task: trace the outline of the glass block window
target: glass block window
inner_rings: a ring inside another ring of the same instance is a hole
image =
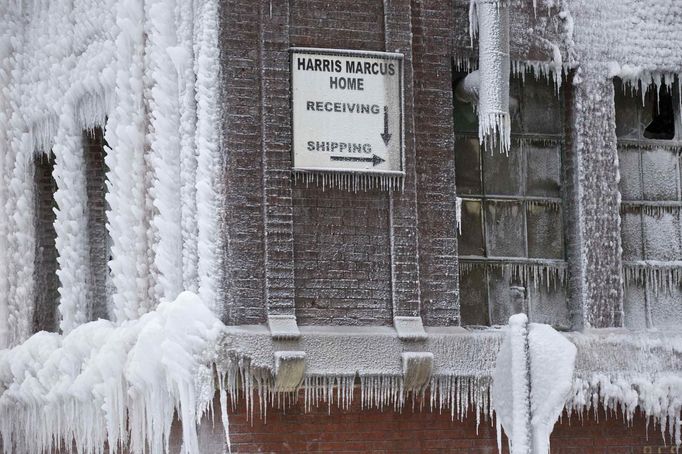
[[[624,271],[625,299],[625,324],[631,329],[661,328],[679,328],[682,321],[682,229],[680,214],[682,207],[682,179],[680,173],[680,154],[682,147],[680,132],[678,90],[677,85],[649,86],[643,95],[640,87],[632,88],[615,79],[616,130],[620,171],[622,256]]]
[[[532,320],[568,328],[568,316],[565,287],[566,271],[562,190],[562,107],[553,83],[544,79],[536,80],[532,74],[526,74],[525,83],[518,78],[511,79],[512,146],[509,155],[487,152],[479,146],[476,117],[471,105],[455,101],[454,120],[456,133],[455,156],[457,194],[462,199],[461,228],[458,244],[460,271],[460,307],[462,324],[466,326],[484,326],[506,324],[510,315],[519,311],[527,312]]]

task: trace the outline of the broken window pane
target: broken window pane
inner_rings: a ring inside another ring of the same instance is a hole
[[[636,139],[640,137],[640,132],[639,113],[641,102],[636,92],[633,92],[630,87],[624,87],[620,79],[614,79],[616,132],[617,137],[622,138]]]
[[[644,137],[649,139],[666,140],[670,140],[674,138],[675,134],[675,117],[672,93],[663,86],[659,89],[659,96],[653,99],[649,106],[651,120],[647,123],[643,133]]]

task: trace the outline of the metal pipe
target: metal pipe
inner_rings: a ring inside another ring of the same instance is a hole
[[[479,121],[479,141],[490,151],[497,149],[507,154],[510,147],[510,135],[511,123],[509,111],[509,84],[510,66],[509,35],[509,4],[503,0],[473,0],[475,4],[479,37],[479,73],[480,81],[478,111]]]

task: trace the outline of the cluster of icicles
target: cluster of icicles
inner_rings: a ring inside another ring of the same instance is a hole
[[[654,292],[663,291],[670,293],[679,288],[682,281],[682,262],[677,261],[671,262],[645,261],[624,263],[623,270],[624,283],[626,289],[632,284],[648,284],[653,288]]]
[[[249,418],[253,418],[256,409],[260,417],[267,418],[267,408],[286,408],[297,403],[301,394],[303,395],[303,409],[308,412],[321,403],[327,405],[330,412],[333,405],[345,410],[350,408],[355,398],[359,396],[361,409],[390,409],[399,412],[409,405],[413,410],[418,406],[420,410],[426,406],[432,411],[442,411],[448,408],[452,419],[462,420],[474,412],[478,424],[482,419],[489,420],[492,412],[489,393],[491,384],[490,376],[476,376],[434,375],[425,387],[418,389],[405,389],[402,376],[353,374],[335,375],[310,375],[305,377],[299,388],[285,392],[277,390],[270,368],[251,367],[251,361],[247,358],[230,361],[227,366],[218,366],[218,373],[224,376],[221,385],[230,398],[232,410],[236,410],[236,403],[243,400]]]
[[[589,377],[574,377],[573,389],[570,398],[565,407],[569,415],[574,413],[584,419],[589,412],[598,417],[600,408],[610,417],[616,418],[622,415],[628,424],[632,423],[638,411],[647,416],[647,430],[651,423],[659,427],[663,440],[671,440],[678,450],[682,442],[682,382],[679,374],[660,374],[652,376],[623,374],[615,377],[596,373]]]
[[[379,189],[384,191],[389,190],[402,190],[404,186],[404,178],[401,174],[383,173],[368,174],[344,172],[322,172],[294,171],[293,176],[295,185],[300,180],[308,187],[312,184],[321,187],[323,190],[327,188],[336,188],[355,192]]]
[[[460,274],[466,274],[475,270],[484,269],[501,272],[504,278],[509,281],[518,281],[527,286],[531,281],[535,289],[544,284],[549,288],[564,288],[567,281],[567,268],[565,263],[544,263],[540,264],[524,263],[503,263],[479,261],[460,261]]]

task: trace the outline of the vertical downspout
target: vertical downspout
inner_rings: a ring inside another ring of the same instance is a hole
[[[477,19],[477,25],[479,37],[479,65],[480,81],[478,110],[479,124],[479,141],[491,152],[499,147],[500,152],[508,153],[510,146],[510,134],[511,124],[509,110],[509,85],[510,63],[509,36],[509,6],[507,0],[472,0],[472,9]],[[472,17],[472,27],[476,18]]]

